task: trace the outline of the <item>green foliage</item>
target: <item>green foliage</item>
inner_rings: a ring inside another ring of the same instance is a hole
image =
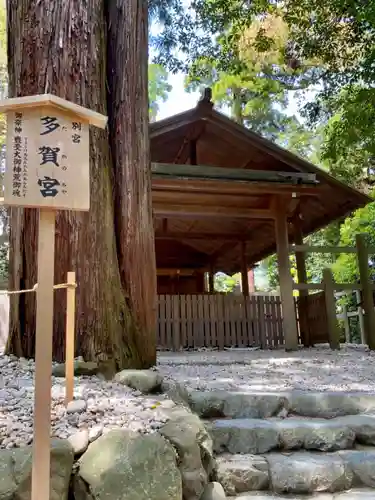
[[[150,121],[155,121],[159,110],[159,106],[160,102],[164,102],[168,99],[168,95],[172,90],[172,86],[168,82],[168,72],[162,66],[155,64],[149,64],[148,71],[148,83],[149,105],[149,111]]]
[[[365,207],[356,211],[352,217],[347,218],[340,228],[340,244],[347,246],[354,246],[356,234],[361,233],[365,234],[367,243],[372,246],[375,246],[375,203],[371,203]],[[359,278],[356,254],[341,254],[337,259],[333,267],[336,282],[349,283],[357,282]],[[370,261],[371,269],[371,277],[375,280],[375,266],[374,255]]]
[[[223,293],[229,293],[233,291],[238,282],[235,276],[229,276],[223,273],[217,273],[214,278],[214,285],[215,291]]]
[[[330,105],[332,116],[325,130],[326,140],[323,151],[323,156],[331,165],[331,172],[343,181],[364,191],[369,192],[375,180],[375,89],[370,88],[366,89],[359,85],[344,88],[337,97],[331,100]]]

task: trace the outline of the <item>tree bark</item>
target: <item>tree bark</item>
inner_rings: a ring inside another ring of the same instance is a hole
[[[125,289],[129,291],[129,304],[139,321],[139,333],[136,337],[137,345],[147,358],[156,353],[156,274],[155,251],[151,197],[151,183],[148,126],[148,7],[147,0],[125,0],[108,2],[107,20],[108,24],[108,69],[107,74],[109,91],[108,110],[110,125],[110,140],[116,177],[115,190],[115,228],[121,281]]]
[[[107,83],[107,21],[111,19],[103,0],[40,2],[33,0],[7,0],[8,30],[9,95],[14,96],[52,93],[107,115],[107,106],[111,110],[109,125],[111,140],[107,131],[90,130],[91,207],[88,213],[61,211],[57,213],[55,275],[56,284],[66,282],[66,271],[73,270],[77,272],[76,337],[76,354],[90,360],[114,361],[117,369],[127,367],[149,367],[155,363],[155,317],[156,277],[150,195],[150,172],[148,160],[147,119],[147,63],[143,69],[144,60],[133,61],[144,50],[147,58],[147,39],[144,35],[148,10],[138,8],[136,0],[129,1],[126,21],[119,30],[119,38],[142,40],[143,46],[132,52],[130,43],[114,54],[120,59],[112,60],[117,80]],[[10,243],[10,289],[31,288],[36,282],[36,253],[37,210],[12,208]],[[7,352],[33,358],[35,342],[35,295],[30,293],[11,297],[10,329]],[[61,362],[64,357],[65,311],[65,291],[58,289],[55,293],[53,358]],[[128,96],[126,115],[118,118],[115,111],[123,102],[122,96]],[[131,126],[123,125],[127,115]],[[151,278],[146,284],[145,275]],[[119,88],[112,88],[114,82]]]

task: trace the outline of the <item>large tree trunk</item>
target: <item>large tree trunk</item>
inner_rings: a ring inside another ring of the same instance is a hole
[[[106,2],[102,0],[41,2],[34,0],[7,0],[8,18],[8,58],[11,96],[52,93],[107,115],[107,101],[110,113],[109,132],[92,129],[90,139],[91,207],[88,213],[59,212],[57,216],[55,272],[55,283],[65,283],[67,270],[75,270],[77,274],[76,353],[90,360],[114,360],[117,367],[147,367],[155,364],[155,305],[156,289],[153,223],[151,213],[147,126],[147,8],[136,0]],[[36,251],[37,210],[11,209],[10,289],[31,288],[36,282]],[[35,295],[30,293],[11,297],[10,334],[7,351],[28,357],[34,356],[35,334]],[[59,289],[55,294],[54,329],[54,360],[64,360],[65,292]],[[121,25],[111,29],[111,43],[107,48],[107,24],[117,12],[105,12],[106,3],[126,5],[126,13],[120,8],[117,14],[126,15]],[[112,77],[112,67],[107,81],[107,52],[110,56],[116,77]]]

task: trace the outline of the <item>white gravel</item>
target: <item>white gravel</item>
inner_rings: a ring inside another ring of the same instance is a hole
[[[74,402],[66,409],[65,404],[65,379],[53,377],[52,398],[52,437],[67,438],[76,434],[85,429],[92,440],[113,428],[121,428],[148,433],[154,431],[169,419],[165,411],[172,403],[163,396],[149,397],[120,384],[106,381],[96,376],[90,377],[75,377]],[[33,379],[34,375],[34,362],[23,359],[19,360],[2,355],[0,359],[0,448],[12,448],[26,445],[32,441],[34,393]]]
[[[158,353],[158,370],[168,379],[173,378],[187,389],[249,391],[281,391],[293,389],[312,391],[346,391],[375,392],[375,353],[370,352],[363,346],[345,346],[338,352],[330,351],[327,346],[290,353],[280,351],[267,351],[244,349],[235,349],[222,352],[214,351]],[[120,384],[103,380],[97,376],[87,377],[75,377],[74,402],[65,408],[65,379],[53,377],[52,398],[52,436],[63,438],[75,438],[78,447],[87,439],[93,440],[111,429],[122,428],[147,433],[155,431],[168,420],[168,411],[174,404],[164,396],[143,396],[138,392]],[[33,437],[34,361],[0,355],[0,449],[19,447],[31,443]]]
[[[266,351],[251,349],[236,349],[224,351],[178,352],[160,352],[158,362],[161,373],[183,384],[187,389],[246,391],[260,392],[267,391],[285,391],[293,389],[308,391],[344,391],[375,392],[375,352],[370,352],[365,346],[351,345],[342,346],[341,351],[331,351],[328,346],[323,345],[316,348],[304,349],[294,352],[286,353],[281,350]]]

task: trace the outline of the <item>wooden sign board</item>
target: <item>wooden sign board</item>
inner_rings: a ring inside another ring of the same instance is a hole
[[[54,274],[55,222],[55,211],[60,209],[89,211],[89,124],[105,129],[107,117],[52,95],[39,95],[5,100],[0,103],[0,112],[7,112],[7,152],[4,200],[4,205],[39,208],[38,243],[38,275],[35,354],[35,387],[33,441],[32,500],[50,500],[50,452],[51,396]]]
[[[64,209],[82,211],[89,211],[90,201],[89,147],[89,123],[105,128],[106,117],[54,96],[46,95],[20,98],[9,99],[0,103],[0,111],[7,111],[7,147],[6,168],[4,178],[4,205],[38,208]]]
[[[89,176],[89,124],[75,118],[71,118],[63,113],[50,107],[44,107],[10,112],[7,116],[7,146],[6,167],[4,179],[4,205],[21,205],[26,207],[83,210],[89,210],[90,203],[89,194],[90,185]]]

